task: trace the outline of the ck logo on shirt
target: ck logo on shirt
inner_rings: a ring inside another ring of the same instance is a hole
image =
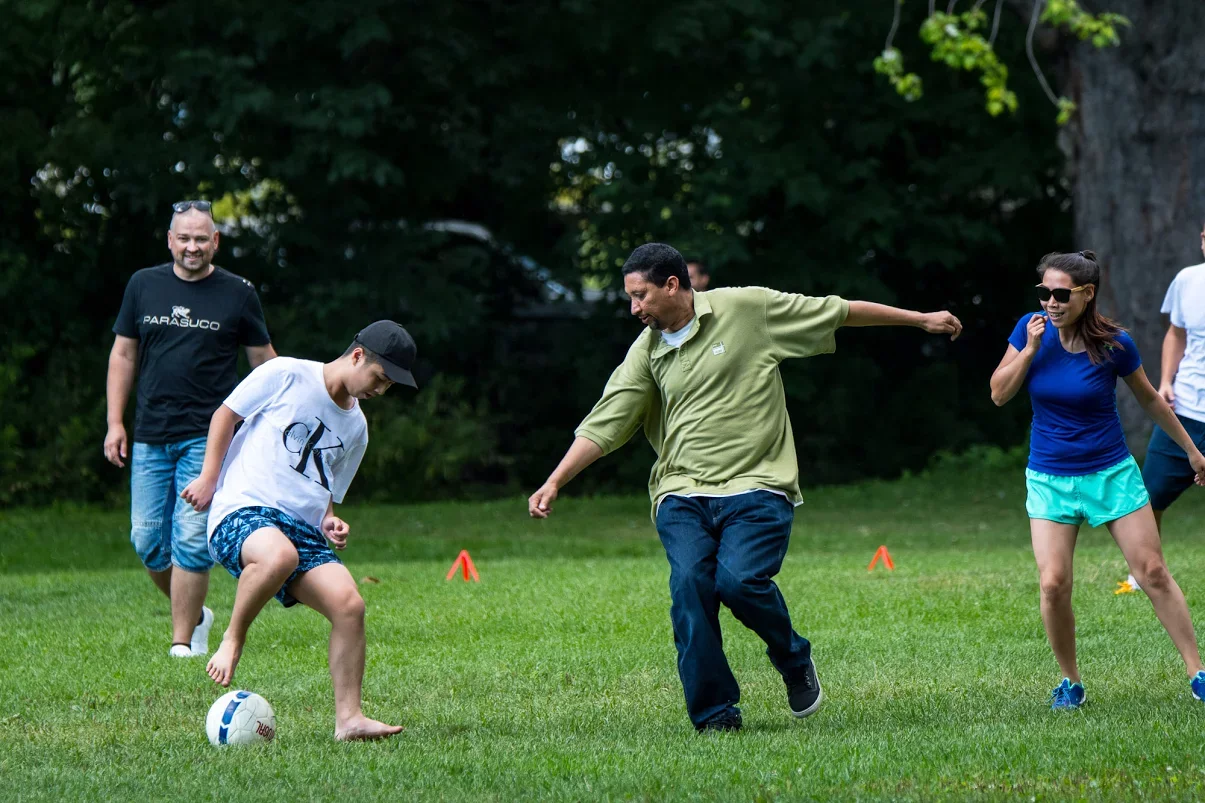
[[[314,418],[312,423],[296,422],[289,425],[283,432],[283,445],[289,453],[298,455],[299,459],[293,469],[304,476],[318,483],[326,490],[330,491],[327,469],[330,463],[344,447],[340,438],[330,431],[320,419]],[[318,478],[311,477],[308,473],[311,461]],[[331,450],[339,450],[331,455],[326,454]]]
[[[174,326],[185,328],[195,328],[218,331],[221,326],[220,322],[203,319],[194,320],[190,318],[191,309],[181,305],[173,305],[171,315],[153,316],[144,316],[143,323],[148,324]]]

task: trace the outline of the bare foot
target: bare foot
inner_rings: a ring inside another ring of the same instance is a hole
[[[224,687],[229,687],[233,679],[235,670],[241,655],[242,645],[238,644],[228,637],[224,637],[218,649],[211,658],[206,667],[206,671],[215,682]]]
[[[336,741],[369,741],[387,738],[404,730],[403,726],[393,726],[361,716],[351,719],[341,727],[336,728],[335,737]]]

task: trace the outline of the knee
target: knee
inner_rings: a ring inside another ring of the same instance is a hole
[[[157,572],[165,571],[171,567],[171,551],[169,541],[164,537],[162,520],[141,520],[135,519],[132,523],[130,541],[143,565],[149,570]]]
[[[1142,561],[1135,573],[1140,586],[1145,590],[1160,592],[1168,590],[1172,582],[1172,578],[1165,562],[1161,556],[1155,556]]]
[[[690,599],[697,598],[705,599],[714,596],[716,589],[716,575],[704,565],[697,564],[689,567],[676,567],[672,570],[670,582],[671,596],[675,601],[682,597]]]
[[[723,602],[730,607],[741,602],[745,598],[756,592],[759,583],[756,577],[744,576],[726,569],[722,565],[716,572],[716,587],[718,595]]]
[[[1040,576],[1040,589],[1043,598],[1050,600],[1061,600],[1070,596],[1072,588],[1072,577],[1069,571],[1061,569],[1053,569],[1042,572]]]
[[[299,555],[295,549],[289,548],[287,549],[279,549],[261,557],[255,562],[261,569],[274,575],[289,576],[296,569],[299,563]],[[251,567],[247,566],[245,570]]]
[[[366,608],[363,598],[354,587],[341,594],[334,607],[337,616],[345,620],[357,622],[364,622]]]

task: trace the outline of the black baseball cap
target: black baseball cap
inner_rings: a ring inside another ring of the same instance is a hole
[[[395,383],[417,388],[412,372],[416,360],[417,348],[414,340],[404,328],[393,321],[383,320],[372,323],[361,330],[354,338],[353,345],[359,345],[377,355],[380,359],[387,377]]]

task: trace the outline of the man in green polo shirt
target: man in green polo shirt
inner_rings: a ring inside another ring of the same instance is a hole
[[[600,400],[576,431],[574,442],[547,482],[529,498],[529,515],[546,519],[561,488],[591,463],[625,444],[641,427],[657,454],[650,478],[653,518],[670,563],[671,616],[688,713],[698,731],[740,730],[739,687],[724,656],[718,616],[720,602],[767,644],[767,655],[786,683],[791,714],[803,718],[817,710],[823,698],[807,640],[793,631],[785,602],[774,580],[787,550],[795,506],[801,502],[796,453],[778,365],[783,359],[834,352],[836,328],[847,326],[904,325],[957,337],[963,327],[950,312],[919,313],[867,302],[803,296],[754,287],[692,292],[687,266],[678,250],[656,242],[636,248],[622,268],[633,314],[646,326],[608,381]]]

